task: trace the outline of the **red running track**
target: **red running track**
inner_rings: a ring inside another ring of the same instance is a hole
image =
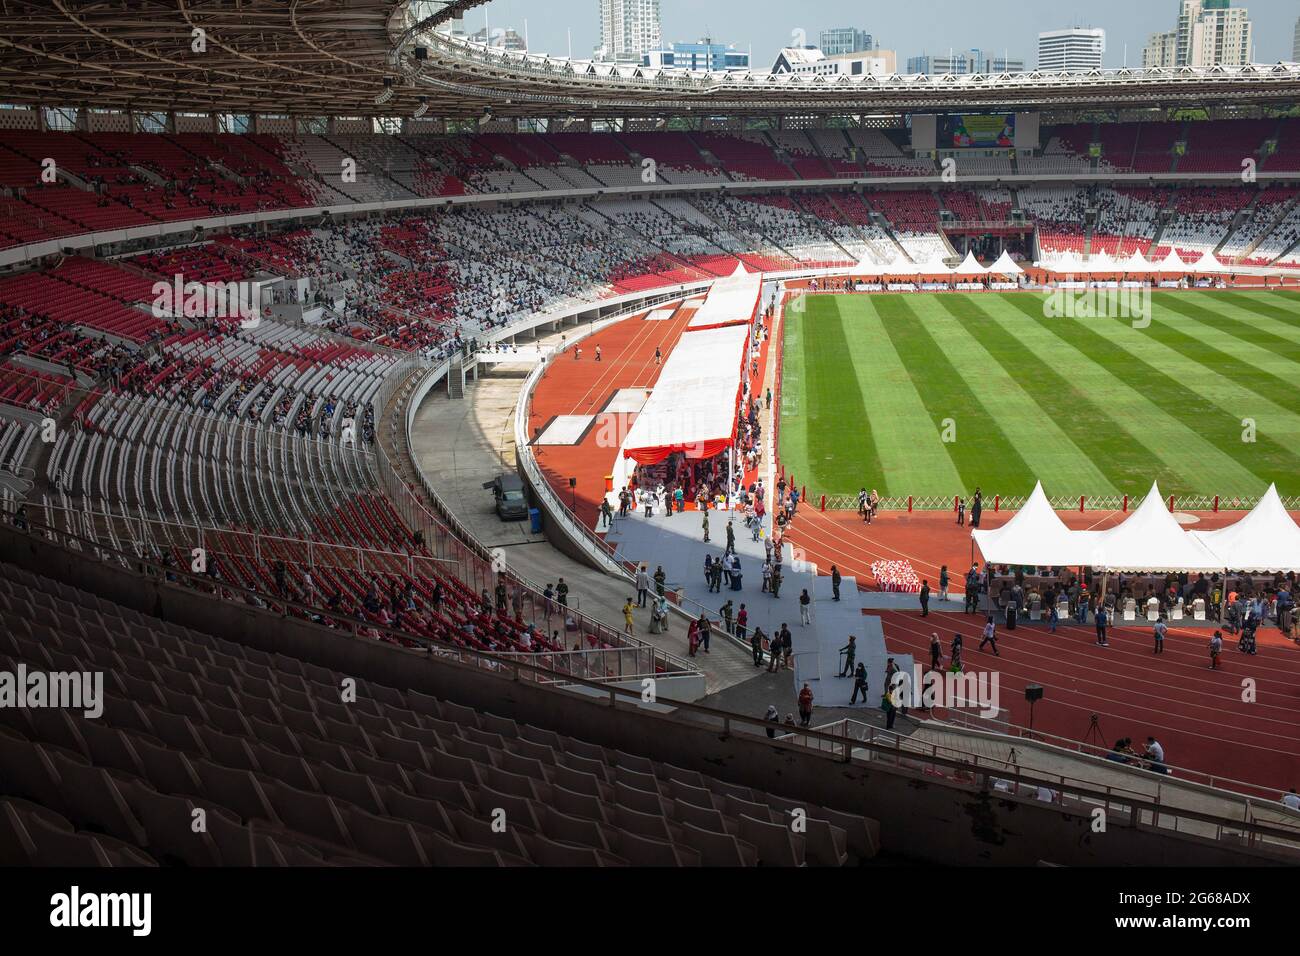
[[[975,615],[932,614],[924,620],[917,613],[882,612],[887,648],[928,663],[930,634],[939,633],[946,662],[953,633],[961,633],[966,671],[999,671],[1001,702],[1013,724],[1029,725],[1029,709],[1023,695],[1026,684],[1040,684],[1046,692],[1034,709],[1034,729],[1072,740],[1085,740],[1091,714],[1097,713],[1106,748],[1119,738],[1130,737],[1139,751],[1150,734],[1163,744],[1169,764],[1265,787],[1260,796],[1277,799],[1284,790],[1300,786],[1300,743],[1295,732],[1300,720],[1300,649],[1273,629],[1260,631],[1259,653],[1254,657],[1237,652],[1235,638],[1226,639],[1221,669],[1210,670],[1207,629],[1170,628],[1164,654],[1155,657],[1149,628],[1111,628],[1108,648],[1097,646],[1093,627],[1063,626],[1053,635],[1044,626],[1020,626],[1013,633],[999,627],[999,657],[978,650],[983,619]],[[1255,703],[1243,702],[1243,682],[1249,678],[1256,685]]]
[[[962,634],[966,670],[999,670],[1001,702],[1013,724],[1028,725],[1030,712],[1022,694],[1027,683],[1043,685],[1046,694],[1034,710],[1034,729],[1073,740],[1085,739],[1090,715],[1097,712],[1106,747],[1121,737],[1132,737],[1138,750],[1150,734],[1163,744],[1169,764],[1262,786],[1261,796],[1277,799],[1280,791],[1300,786],[1300,648],[1272,628],[1259,632],[1259,652],[1254,658],[1237,652],[1235,638],[1227,637],[1221,670],[1210,671],[1207,645],[1211,633],[1205,628],[1171,628],[1162,657],[1153,655],[1149,627],[1111,629],[1109,649],[1096,646],[1093,627],[1062,626],[1054,636],[1042,626],[1022,626],[1012,633],[999,626],[1001,658],[977,651],[983,619],[977,616],[934,614],[922,620],[918,612],[881,612],[888,649],[928,662],[930,635],[938,631],[946,659],[954,632]],[[947,563],[957,585],[971,558],[969,527],[960,528],[948,513],[883,513],[869,527],[853,512],[822,513],[803,506],[786,534],[805,559],[815,561],[824,573],[835,562],[844,574],[871,588],[869,566],[872,560],[906,558],[935,587],[940,564]],[[1120,513],[1062,513],[1071,528],[1111,527],[1124,517]],[[1239,519],[1242,513],[1203,514],[1197,528],[1215,528]],[[1012,515],[984,513],[983,528],[999,527]],[[1255,681],[1255,703],[1243,702],[1243,680]]]

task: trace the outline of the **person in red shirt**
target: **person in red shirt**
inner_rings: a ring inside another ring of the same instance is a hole
[[[800,716],[800,724],[804,727],[809,727],[811,722],[812,717],[814,696],[809,684],[805,682],[798,696],[798,705]]]

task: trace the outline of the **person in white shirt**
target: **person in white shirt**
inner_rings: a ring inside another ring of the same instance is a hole
[[[1290,809],[1300,811],[1300,795],[1298,795],[1296,789],[1292,788],[1288,793],[1284,795],[1281,799],[1282,804]]]
[[[1158,655],[1163,653],[1164,643],[1165,638],[1168,629],[1165,621],[1162,616],[1155,624],[1153,629],[1154,641],[1154,649],[1153,653]]]
[[[1157,773],[1169,773],[1165,764],[1165,754],[1162,745],[1153,737],[1148,736],[1144,755],[1148,762],[1148,769]]]

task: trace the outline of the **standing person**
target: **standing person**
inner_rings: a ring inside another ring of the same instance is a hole
[[[981,642],[977,649],[982,652],[986,643],[991,644],[995,656],[1000,656],[997,645],[995,621],[993,615],[989,615],[984,628]]]
[[[653,578],[655,586],[656,594],[661,597],[665,596],[666,574],[661,565],[658,565]]]
[[[806,728],[810,726],[813,713],[814,694],[806,681],[798,695],[798,706],[800,717],[800,725]]]
[[[1097,636],[1097,644],[1104,647],[1108,646],[1107,631],[1108,617],[1105,605],[1099,602],[1096,608],[1094,617]]]
[[[657,345],[655,350],[655,354],[654,359],[657,366],[661,364],[662,358],[661,348]]]
[[[765,560],[761,570],[762,584],[761,593],[767,593],[770,589],[770,585],[772,574],[772,566],[770,560]]]
[[[1059,606],[1057,601],[1053,600],[1050,605],[1049,610],[1049,633],[1056,633],[1059,621]]]
[[[730,553],[735,551],[735,535],[733,521],[729,520],[725,526],[726,538],[726,553]]]
[[[895,723],[898,709],[894,701],[894,696],[891,692],[888,682],[882,695],[881,704],[881,708],[884,712],[886,716],[886,730],[892,730]]]
[[[602,500],[600,508],[601,522],[601,527],[608,527],[612,523],[613,511],[608,499]]]
[[[750,638],[750,643],[752,654],[753,663],[755,667],[761,667],[763,663],[763,646],[764,634],[761,627],[756,626]]]
[[[783,637],[786,626],[783,622],[780,629],[775,632],[771,638],[769,651],[770,655],[770,660],[768,669],[769,673],[774,673],[779,669],[783,651]]]
[[[942,564],[939,579],[939,601],[944,602],[948,601],[949,579],[949,574],[947,566]]]
[[[1164,619],[1164,615],[1162,613],[1153,628],[1154,646],[1153,653],[1157,655],[1163,654],[1164,642],[1168,629]]]
[[[699,620],[693,619],[689,624],[687,633],[688,641],[688,652],[690,657],[695,657],[696,655],[699,642]]]
[[[924,617],[928,616],[928,608],[930,593],[930,589],[928,584],[928,580],[923,580],[919,596],[919,601],[921,609],[921,616]]]
[[[764,720],[769,726],[766,727],[766,732],[769,739],[774,739],[780,726],[780,719],[779,712],[774,705],[769,705],[765,714]]]
[[[745,604],[743,602],[737,611],[735,621],[735,633],[736,637],[742,640],[746,640],[747,632],[748,612]]]
[[[783,581],[783,575],[779,565],[773,568],[770,580],[770,592],[773,598],[779,599],[779,591]]]
[[[840,601],[840,589],[842,577],[837,566],[833,564],[831,570],[831,580],[833,592],[833,600],[837,602]]]
[[[957,526],[965,526],[966,505],[965,498],[958,499],[957,510]]]
[[[970,510],[970,524],[973,529],[978,529],[980,525],[980,521],[983,507],[981,490],[977,487],[974,494]]]
[[[932,670],[940,670],[942,661],[941,641],[937,632],[933,632],[930,644],[930,651],[931,661],[930,665]]]
[[[861,694],[862,701],[865,705],[868,699],[868,677],[865,664],[860,662],[856,666],[853,675],[854,683],[850,702],[850,706],[854,705],[857,701],[858,695]]]
[[[569,587],[561,576],[558,580],[556,588],[556,600],[559,605],[567,609],[568,603]]]
[[[961,633],[954,633],[950,648],[951,670],[955,673],[960,673],[962,669],[962,664],[961,659],[963,647],[963,639]]]
[[[637,607],[646,607],[649,595],[650,581],[646,564],[641,564],[637,572],[635,578],[635,584],[637,592]]]
[[[806,626],[811,623],[810,612],[811,599],[808,593],[807,589],[803,589],[799,598],[799,602],[801,619],[801,626]]]
[[[793,637],[789,627],[783,624],[782,629],[782,649],[784,665],[786,669],[793,669],[794,665],[793,660],[794,655],[793,646]]]
[[[629,597],[622,608],[625,622],[624,633],[630,635],[633,633],[634,610],[635,605],[632,598]]]
[[[839,678],[843,678],[852,674],[854,670],[856,651],[856,636],[850,635],[848,639],[848,644],[840,649],[840,654],[845,656],[845,662],[838,676]]]
[[[598,363],[602,361],[602,354],[601,347],[598,343],[595,347],[595,356],[594,360]]]
[[[711,633],[711,622],[703,612],[699,619],[698,637],[699,643],[705,654],[709,653],[709,649]]]
[[[867,507],[867,491],[863,486],[858,494],[858,513],[865,518]]]
[[[1211,660],[1210,669],[1218,669],[1220,665],[1220,660],[1223,642],[1221,632],[1216,629],[1209,643],[1209,651]]]
[[[726,633],[733,633],[733,615],[734,607],[733,602],[729,599],[720,609],[720,613],[723,619]]]
[[[707,544],[710,540],[709,527],[709,514],[707,510],[702,515],[703,542]]]

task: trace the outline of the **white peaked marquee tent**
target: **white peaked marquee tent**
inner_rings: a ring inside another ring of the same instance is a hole
[[[1164,273],[1186,273],[1192,271],[1192,268],[1171,248],[1164,260],[1156,267],[1156,271]]]
[[[1181,526],[1167,508],[1157,484],[1153,483],[1152,489],[1140,507],[1121,524],[1096,536],[1096,558],[1091,564],[1111,571],[1128,572],[1205,571],[1224,570],[1227,566],[1205,545]]]
[[[1201,257],[1192,267],[1193,271],[1200,273],[1220,273],[1225,271],[1224,265],[1216,258],[1212,252],[1207,250],[1203,253]]]
[[[1018,275],[1023,274],[1023,270],[1011,257],[1004,248],[1000,256],[988,270],[989,273],[999,275]]]
[[[1107,251],[1103,250],[1101,252],[1093,254],[1088,261],[1088,269],[1093,272],[1106,273],[1114,272],[1118,270],[1116,262]]]
[[[1045,566],[1091,565],[1093,556],[1092,541],[1098,533],[1071,531],[1053,509],[1038,482],[1025,505],[1002,527],[992,530],[974,530],[972,536],[987,561],[996,564]]]
[[[1287,512],[1273,484],[1249,514],[1233,524],[1219,530],[1191,532],[1223,562],[1223,567],[1248,572],[1285,572],[1300,569],[1300,529]]]
[[[1156,271],[1156,266],[1151,262],[1141,253],[1135,250],[1126,262],[1123,263],[1123,271],[1141,273]]]
[[[972,538],[989,564],[1044,566],[1084,565],[1107,571],[1132,573],[1177,571],[1208,572],[1228,570],[1270,572],[1300,571],[1300,528],[1290,517],[1272,485],[1253,511],[1230,526],[1214,531],[1187,532],[1169,511],[1156,483],[1142,505],[1121,524],[1107,531],[1069,530],[1052,508],[1039,483],[1022,509],[1000,529],[972,531]]]
[[[988,271],[978,261],[972,252],[968,251],[965,258],[953,271],[954,274],[960,276],[982,276],[986,275]]]

